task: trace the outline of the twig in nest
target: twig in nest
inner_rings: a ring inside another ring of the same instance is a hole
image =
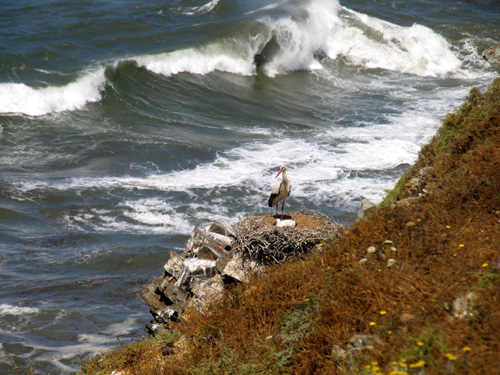
[[[236,251],[241,253],[245,258],[257,261],[260,263],[283,263],[291,256],[310,252],[318,244],[322,241],[328,238],[333,238],[337,236],[339,225],[331,221],[324,215],[316,213],[310,213],[306,214],[301,211],[300,214],[309,216],[316,219],[320,224],[316,225],[312,228],[277,228],[273,226],[264,224],[263,217],[258,218],[250,217],[243,220],[239,223],[236,229]]]

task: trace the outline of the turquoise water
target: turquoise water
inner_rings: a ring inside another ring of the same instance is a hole
[[[33,368],[39,373],[63,374],[75,372],[81,359],[142,335],[150,314],[138,294],[148,278],[158,275],[171,250],[180,251],[192,230],[219,219],[234,223],[243,216],[268,214],[267,200],[280,164],[287,164],[293,190],[284,210],[318,210],[349,226],[363,197],[378,203],[416,158],[420,147],[432,137],[443,117],[460,103],[473,85],[484,89],[497,75],[479,55],[484,49],[500,41],[499,6],[495,1],[304,1],[9,1],[0,3],[0,305],[0,373],[15,374],[14,366]]]

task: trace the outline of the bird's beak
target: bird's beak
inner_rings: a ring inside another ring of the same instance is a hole
[[[276,178],[281,174],[282,170],[280,168],[280,170],[277,174],[275,178]]]

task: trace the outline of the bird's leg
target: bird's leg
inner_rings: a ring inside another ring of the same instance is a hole
[[[285,201],[285,199],[283,199],[282,210],[282,222],[283,220],[283,216]]]
[[[276,206],[276,215],[275,220],[279,219],[278,218],[278,207],[279,203],[277,203]]]

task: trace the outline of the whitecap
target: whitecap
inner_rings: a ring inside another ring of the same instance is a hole
[[[333,27],[325,51],[329,58],[334,59],[340,56],[344,56],[348,63],[363,66],[370,69],[377,68],[423,76],[437,77],[461,72],[462,61],[452,52],[451,46],[446,39],[426,26],[415,24],[409,27],[401,26],[342,7],[343,14],[342,21]]]
[[[32,314],[37,314],[41,311],[40,310],[39,308],[28,307],[24,307],[7,304],[0,304],[0,315],[13,315],[18,316]]]
[[[85,74],[80,78],[75,81],[64,86],[51,86],[39,88],[33,88],[22,83],[0,83],[0,113],[8,113],[23,114],[31,116],[39,116],[55,112],[69,111],[81,109],[89,102],[98,102],[101,98],[101,91],[103,90],[106,80],[104,73],[104,67]]]
[[[183,13],[187,15],[202,15],[208,13],[214,9],[217,5],[219,2],[219,0],[212,0],[207,3],[201,6],[197,7],[191,7],[180,11]]]
[[[183,72],[204,75],[214,71],[220,71],[243,75],[250,75],[255,72],[255,68],[253,64],[253,60],[247,56],[235,54],[224,42],[217,43],[215,42],[205,47],[189,48],[161,54],[140,56],[134,59],[138,65],[158,74],[169,76]]]

